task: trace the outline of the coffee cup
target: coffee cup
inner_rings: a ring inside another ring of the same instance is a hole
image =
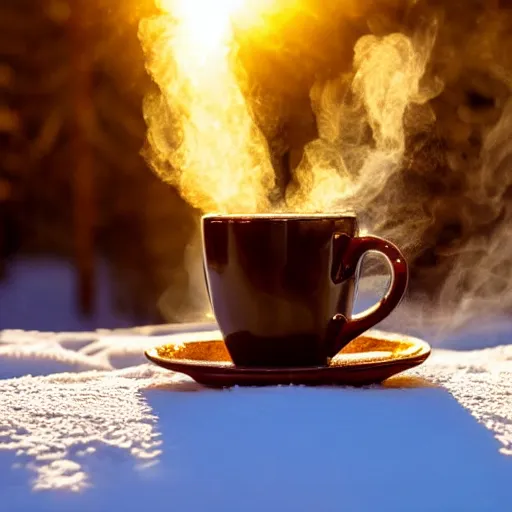
[[[387,317],[400,302],[406,290],[408,279],[408,267],[403,255],[393,243],[375,236],[359,236],[357,217],[352,214],[291,214],[253,214],[227,215],[209,214],[202,217],[202,230],[205,274],[208,291],[214,314],[228,351],[235,365],[243,367],[300,367],[323,366],[352,340]],[[362,258],[369,251],[379,252],[387,259],[391,272],[391,282],[385,295],[375,306],[357,315],[352,314]]]

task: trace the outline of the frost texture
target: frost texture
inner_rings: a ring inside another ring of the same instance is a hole
[[[0,378],[7,376],[21,376],[0,381],[0,450],[14,450],[19,458],[18,466],[25,466],[34,472],[33,490],[56,489],[81,490],[89,485],[87,472],[83,469],[84,461],[100,446],[114,447],[131,456],[136,464],[146,466],[157,461],[160,452],[156,419],[140,391],[157,385],[164,379],[166,384],[184,380],[179,374],[169,379],[168,372],[147,364],[113,371],[114,364],[128,363],[133,353],[139,364],[143,360],[141,356],[144,346],[154,345],[154,338],[131,336],[126,337],[76,334],[60,334],[13,331],[0,332]],[[28,371],[39,376],[22,376]]]
[[[12,450],[19,456],[18,466],[28,467],[34,474],[33,486],[35,490],[55,489],[82,490],[90,484],[86,468],[87,460],[98,448],[108,446],[118,450],[137,465],[145,466],[157,463],[160,450],[158,422],[141,392],[152,387],[189,387],[201,389],[184,376],[171,373],[144,362],[143,349],[166,341],[165,336],[156,338],[151,327],[129,333],[59,334],[12,331],[0,332],[0,380],[0,441],[0,450]],[[501,453],[512,456],[512,345],[483,350],[467,351],[436,350],[424,365],[407,373],[423,378],[446,389],[480,422],[492,431],[501,443]],[[380,392],[378,388],[365,392]]]
[[[454,351],[438,350],[434,352],[425,365],[418,368],[414,373],[418,374],[447,389],[461,405],[468,409],[477,420],[491,430],[503,446],[500,452],[506,455],[512,455],[512,344],[488,349],[468,351]]]
[[[22,463],[35,472],[34,490],[67,488],[71,490],[80,490],[88,485],[88,478],[82,467],[83,459],[96,451],[98,443],[121,449],[130,454],[137,460],[144,462],[156,459],[160,453],[158,435],[154,425],[156,419],[139,391],[156,377],[132,374],[127,377],[120,373],[88,372],[79,374],[60,374],[42,377],[25,377],[0,381],[0,394],[2,398],[0,405],[0,449],[15,450]]]

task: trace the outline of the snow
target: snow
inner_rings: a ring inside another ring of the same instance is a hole
[[[22,327],[26,329],[51,330],[58,326],[61,330],[86,331],[91,330],[100,325],[106,328],[128,327],[132,325],[130,319],[116,311],[113,285],[106,263],[101,260],[95,262],[95,313],[87,317],[77,314],[77,283],[76,270],[71,262],[53,258],[31,257],[15,258],[8,266],[6,275],[0,281],[0,328]]]
[[[205,337],[216,326],[207,324],[75,333],[49,333],[8,330],[0,332],[0,496],[8,511],[76,511],[139,510],[142,506],[153,510],[222,511],[291,510],[496,511],[512,510],[512,344],[465,351],[436,348],[425,365],[389,380],[385,385],[362,389],[321,387],[237,388],[230,390],[207,390],[183,375],[170,373],[145,361],[143,349],[169,341],[180,330],[202,330]],[[469,346],[475,346],[475,336],[485,339],[485,333],[465,333]]]

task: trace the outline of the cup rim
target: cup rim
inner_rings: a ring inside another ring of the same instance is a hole
[[[245,220],[249,221],[254,220],[272,220],[281,221],[290,220],[304,220],[341,219],[345,218],[350,219],[356,219],[357,217],[355,212],[349,210],[345,211],[324,213],[292,213],[294,212],[265,213],[210,213],[202,215],[203,220],[213,219],[224,220]]]

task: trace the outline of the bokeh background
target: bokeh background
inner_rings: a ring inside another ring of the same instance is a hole
[[[190,207],[174,188],[158,179],[141,154],[146,144],[146,127],[142,112],[143,97],[155,86],[148,75],[138,34],[139,21],[157,12],[150,0],[3,0],[0,4],[0,328],[75,330],[117,327],[194,319],[190,307],[190,276],[187,258],[201,212]],[[502,297],[500,308],[507,310],[512,303],[508,229],[512,178],[509,167],[508,120],[512,82],[512,18],[510,2],[501,0],[460,2],[387,0],[307,2],[303,9],[270,34],[265,47],[240,35],[240,58],[259,99],[268,92],[269,102],[255,104],[255,115],[269,141],[279,184],[290,180],[305,144],[317,136],[309,93],[318,76],[329,78],[351,69],[354,43],[364,34],[384,35],[408,30],[435,16],[439,21],[439,31],[427,74],[441,77],[444,91],[427,103],[434,116],[428,123],[414,110],[406,121],[416,127],[409,135],[404,166],[409,171],[393,177],[388,192],[375,200],[390,207],[383,232],[405,247],[411,266],[411,295],[436,302],[458,262],[463,261],[464,277],[451,287],[451,298],[467,289],[492,301]],[[410,225],[412,245],[395,228],[420,213],[423,224]],[[485,285],[475,288],[471,270],[473,264],[486,271]],[[494,146],[489,149],[488,134],[501,122]],[[162,307],[162,300],[171,289],[173,307]],[[488,260],[480,256],[492,250],[497,256]],[[468,248],[478,256],[463,260]]]
[[[179,286],[185,277],[181,265],[194,214],[172,188],[162,183],[149,169],[140,154],[145,139],[145,125],[142,115],[142,98],[149,85],[137,32],[140,17],[148,14],[149,7],[137,2],[5,0],[0,6],[0,328],[66,329],[121,326],[163,321],[157,306],[158,299],[169,285]]]

